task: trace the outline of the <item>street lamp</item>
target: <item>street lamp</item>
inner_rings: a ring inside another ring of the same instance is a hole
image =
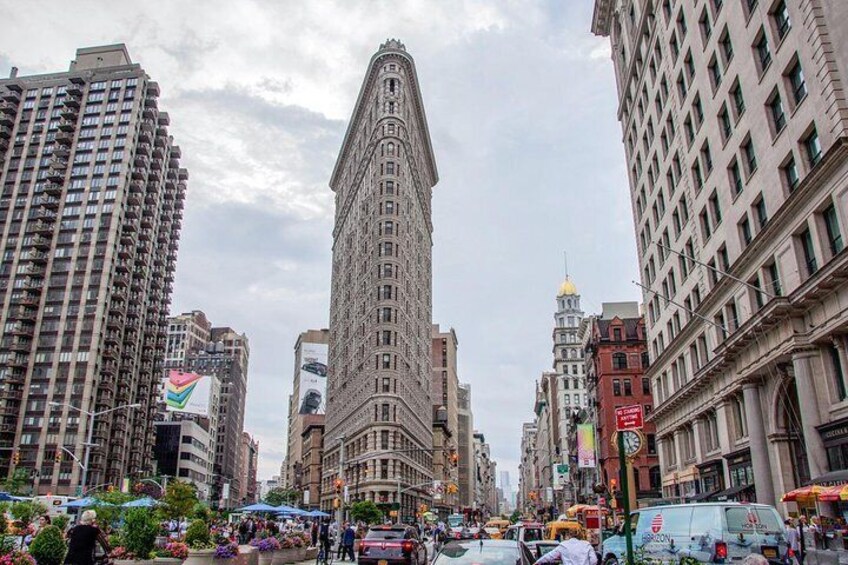
[[[90,453],[92,445],[94,423],[96,418],[105,414],[120,410],[129,409],[134,409],[143,406],[139,403],[117,406],[109,409],[96,412],[87,411],[67,403],[50,402],[50,406],[65,407],[74,410],[89,417],[86,442],[84,445],[85,448],[83,462],[81,465],[82,469],[82,474],[80,484],[83,491],[87,483],[89,465]]]

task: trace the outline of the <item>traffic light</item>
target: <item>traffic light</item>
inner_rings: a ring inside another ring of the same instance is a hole
[[[455,467],[458,465],[459,458],[458,454],[456,450],[452,448],[450,451],[449,458],[451,465]]]
[[[342,492],[343,485],[343,481],[340,477],[334,480],[334,485],[336,493],[339,494]]]
[[[617,479],[611,479],[610,482],[610,491],[613,492],[617,491],[617,486],[618,482]]]
[[[63,454],[61,450],[57,450],[55,454],[54,459],[55,463],[60,464],[62,463],[63,458]]]
[[[337,497],[333,499],[333,508],[336,509],[340,508],[341,504],[341,502],[340,498]]]
[[[19,450],[15,450],[13,453],[12,461],[14,465],[18,465],[19,464],[21,459],[21,455]]]

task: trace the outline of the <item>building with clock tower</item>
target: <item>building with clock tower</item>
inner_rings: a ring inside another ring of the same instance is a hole
[[[585,348],[587,394],[595,403],[594,410],[599,448],[599,463],[601,470],[601,482],[610,487],[613,478],[619,484],[619,462],[614,434],[615,430],[615,409],[624,406],[641,405],[646,416],[650,414],[653,404],[650,383],[643,375],[647,366],[648,356],[646,346],[644,321],[637,302],[602,303],[602,314],[590,319],[591,326]],[[633,456],[633,483],[637,499],[660,498],[662,489],[654,426],[647,421],[637,437],[625,437],[625,450]]]

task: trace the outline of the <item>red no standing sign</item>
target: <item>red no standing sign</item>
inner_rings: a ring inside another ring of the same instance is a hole
[[[628,430],[635,430],[642,429],[644,424],[643,417],[643,410],[641,405],[632,405],[630,406],[616,408],[616,431],[620,432]]]

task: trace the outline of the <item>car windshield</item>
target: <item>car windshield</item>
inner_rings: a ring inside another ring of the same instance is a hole
[[[520,558],[517,544],[485,544],[481,542],[471,542],[469,543],[452,543],[445,546],[435,559],[434,565],[515,565],[519,562]]]
[[[542,533],[541,529],[535,528],[526,528],[524,532],[523,541],[526,542],[537,541],[542,539]]]
[[[399,530],[387,529],[383,530],[382,529],[378,530],[371,530],[366,534],[366,539],[376,539],[387,540],[404,539],[405,530]]]
[[[760,508],[733,507],[725,510],[728,531],[732,533],[774,533],[782,531],[780,520],[775,511],[770,509]]]

